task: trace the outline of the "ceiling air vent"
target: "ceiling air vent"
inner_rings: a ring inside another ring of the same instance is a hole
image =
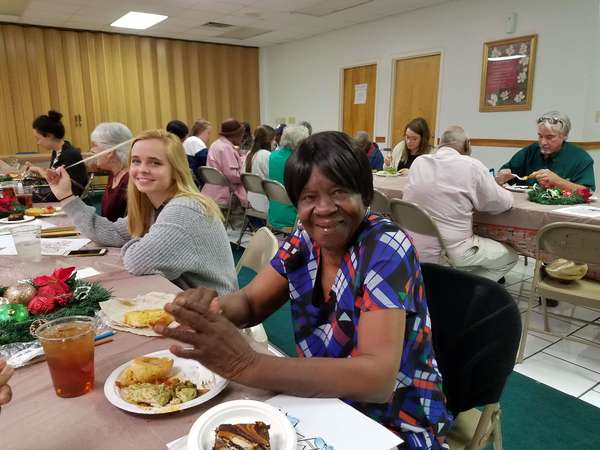
[[[205,27],[219,29],[229,28],[233,26],[234,25],[223,23],[210,21],[200,26]]]

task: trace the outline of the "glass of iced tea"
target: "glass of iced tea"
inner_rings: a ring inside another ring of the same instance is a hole
[[[27,208],[32,208],[33,198],[33,187],[29,186],[17,185],[17,193],[16,197],[18,202]]]
[[[87,393],[93,389],[94,381],[94,341],[96,328],[94,319],[86,316],[70,316],[56,319],[43,324],[34,333],[42,344],[56,393],[59,397],[76,397]]]

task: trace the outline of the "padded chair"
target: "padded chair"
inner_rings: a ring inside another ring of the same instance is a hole
[[[290,199],[284,186],[280,182],[273,180],[265,179],[262,183],[263,189],[269,200],[270,201],[275,201],[287,205],[294,206]],[[267,225],[271,230],[281,232],[287,234],[291,233],[294,227],[282,227],[284,228],[275,227],[270,223],[269,223],[267,218]]]
[[[443,391],[446,396],[448,409],[454,414],[456,421],[448,436],[451,449],[481,450],[493,442],[495,450],[502,450],[499,400],[507,379],[513,369],[518,348],[521,329],[521,317],[517,306],[510,294],[499,284],[485,278],[452,268],[424,262],[421,266],[430,316],[434,350],[439,369],[443,378]],[[475,408],[484,407],[482,412]]]
[[[440,262],[453,266],[452,262],[449,258],[447,248],[443,239],[435,222],[425,210],[416,204],[400,199],[392,199],[390,202],[392,219],[397,223],[406,231],[437,238],[441,248]]]
[[[374,188],[374,193],[373,198],[370,205],[371,211],[377,213],[382,214],[389,217],[391,216],[391,210],[390,201],[388,197],[382,192]]]
[[[265,227],[261,227],[254,234],[236,266],[236,272],[239,278],[240,274],[244,268],[248,269],[253,272],[254,276],[270,263],[270,261],[279,249],[279,245],[277,239],[269,229]],[[247,329],[247,332],[251,335],[259,342],[267,342],[268,340],[265,330],[262,324]]]
[[[229,190],[229,195],[227,203],[219,203],[218,205],[225,213],[225,227],[229,226],[233,197],[233,190],[231,184],[228,179],[224,176],[222,172],[215,168],[206,166],[202,166],[198,168],[198,177],[206,184],[210,184],[227,187]]]
[[[248,193],[252,192],[258,194],[266,195],[263,189],[262,184],[263,179],[259,175],[248,173],[241,173],[241,180],[244,187]],[[246,221],[248,217],[254,217],[267,221],[267,213],[254,209],[249,205],[244,210],[244,214],[241,232],[237,244],[240,245],[244,233],[246,229],[246,225],[250,223]]]
[[[563,318],[567,316],[568,320],[599,326],[594,322],[587,321],[571,316],[548,312],[546,300],[548,298],[578,306],[583,306],[594,309],[600,309],[600,282],[586,278],[565,283],[550,277],[545,273],[543,259],[563,258],[581,263],[600,265],[600,226],[595,225],[566,222],[556,222],[545,226],[538,231],[537,238],[536,263],[530,296],[526,313],[518,359],[519,364],[523,359],[528,330],[594,346],[600,347],[600,343],[581,339],[575,336],[567,335],[551,331],[548,322],[549,317]],[[532,310],[537,304],[538,297],[542,298],[542,312],[544,319],[544,329],[538,329],[530,326],[530,317]]]

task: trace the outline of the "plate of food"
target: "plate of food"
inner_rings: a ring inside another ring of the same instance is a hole
[[[104,393],[109,402],[115,406],[126,411],[142,414],[165,414],[190,408],[203,403],[215,397],[227,386],[228,380],[212,372],[194,360],[177,357],[168,350],[162,350],[136,358],[116,368],[107,379],[104,385]]]
[[[297,442],[297,437],[295,429],[287,418],[280,410],[266,403],[250,400],[236,400],[219,404],[210,409],[200,416],[193,425],[187,439],[187,450],[216,450],[234,448],[242,448],[262,450],[296,450]]]
[[[11,224],[16,224],[29,222],[34,220],[36,218],[35,217],[27,215],[23,215],[23,213],[15,213],[11,214],[7,217],[0,219],[0,223]]]
[[[533,189],[533,187],[531,186],[517,185],[504,184],[503,187],[508,190],[514,192],[526,193]]]
[[[25,214],[36,217],[52,217],[61,215],[65,215],[65,214],[60,207],[46,206],[48,207],[35,207],[29,208],[25,210]]]
[[[156,323],[160,322],[166,326],[178,326],[173,317],[164,310],[164,306],[175,298],[175,294],[156,292],[151,292],[139,295],[135,298],[112,298],[107,301],[100,303],[100,308],[105,315],[113,329],[129,332],[135,334],[147,336],[160,336],[151,329]]]
[[[377,171],[373,173],[377,176],[386,177],[391,177],[400,176],[400,173],[394,168],[385,168],[387,169]]]

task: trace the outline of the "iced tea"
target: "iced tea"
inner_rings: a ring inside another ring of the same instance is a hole
[[[36,331],[36,335],[42,344],[56,393],[59,397],[74,397],[82,395],[92,390],[94,383],[94,349],[95,327],[93,319],[85,316],[73,316],[53,320],[40,326]]]

